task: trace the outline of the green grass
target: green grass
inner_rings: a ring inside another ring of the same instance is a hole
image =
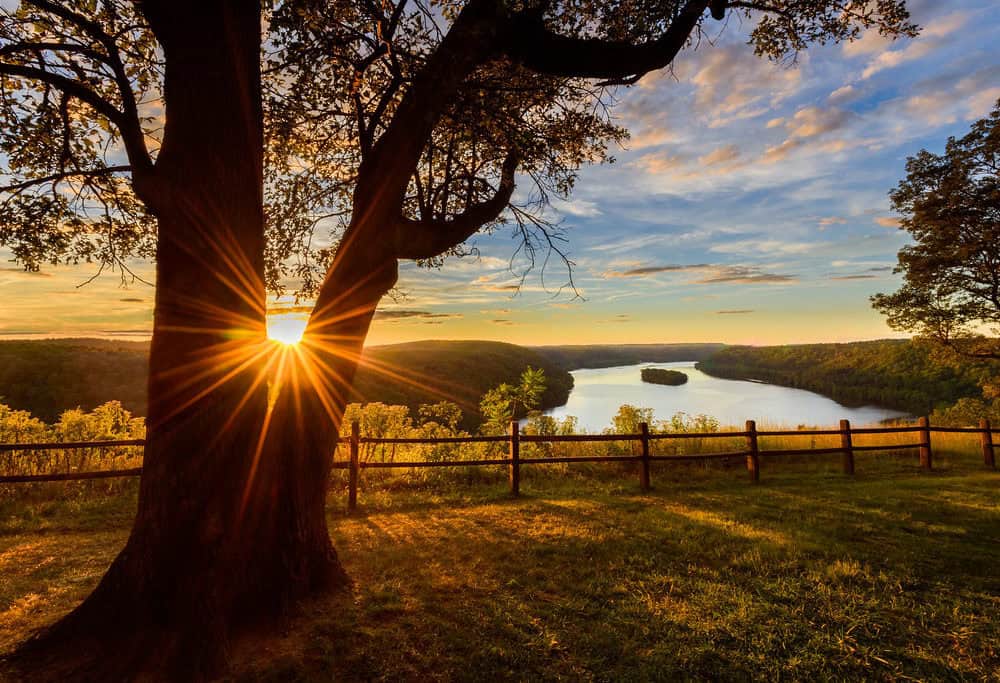
[[[354,583],[350,590],[308,604],[280,636],[253,638],[235,652],[234,680],[465,680],[888,679],[995,679],[1000,659],[1000,473],[983,471],[976,457],[941,454],[932,473],[919,473],[912,460],[858,454],[858,474],[851,480],[838,473],[836,457],[813,465],[762,463],[762,484],[750,486],[741,467],[655,466],[653,493],[639,494],[634,473],[610,464],[602,477],[522,469],[522,499],[509,499],[498,477],[483,476],[473,486],[443,481],[434,486],[372,483],[361,491],[359,512],[347,516],[341,491],[330,493],[331,532]],[[18,642],[33,627],[53,620],[86,594],[126,537],[133,496],[99,500],[8,502],[0,512],[0,652]]]

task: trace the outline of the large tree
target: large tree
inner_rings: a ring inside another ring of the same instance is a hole
[[[943,155],[923,150],[906,161],[906,176],[890,195],[893,208],[901,215],[901,228],[910,233],[914,242],[899,250],[896,272],[903,274],[903,285],[897,292],[872,296],[873,307],[886,315],[891,328],[911,332],[968,358],[1000,360],[1000,185],[1000,101],[989,115],[973,124],[969,133],[960,138],[948,138]]]
[[[503,0],[365,2],[288,0],[263,16],[259,3],[244,0],[22,0],[0,23],[0,147],[7,170],[0,210],[0,240],[30,269],[49,261],[95,259],[127,271],[130,257],[155,255],[158,272],[150,364],[148,437],[136,519],[128,542],[92,595],[23,653],[34,659],[69,642],[95,668],[75,670],[89,676],[155,671],[182,679],[203,677],[221,664],[235,626],[279,614],[298,598],[346,580],[327,533],[324,509],[330,457],[362,346],[378,301],[395,286],[400,259],[435,264],[478,231],[510,219],[530,252],[554,238],[529,202],[512,202],[517,179],[534,184],[536,205],[551,193],[568,194],[578,165],[606,158],[606,144],[622,134],[606,118],[607,88],[634,83],[697,44],[705,21],[744,18],[753,53],[780,59],[815,42],[850,40],[869,28],[891,36],[915,33],[901,0],[657,0],[512,2]],[[291,269],[317,300],[298,352],[283,352],[265,341],[265,291]],[[325,248],[312,249],[312,231],[333,224],[333,239]],[[280,387],[269,403],[268,380]]]

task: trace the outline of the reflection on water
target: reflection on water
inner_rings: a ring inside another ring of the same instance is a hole
[[[819,426],[836,426],[840,419],[848,418],[854,426],[874,424],[883,419],[906,416],[903,412],[872,406],[849,408],[816,393],[758,382],[713,378],[695,369],[693,361],[667,363],[647,363],[609,368],[576,370],[572,372],[575,383],[566,405],[551,410],[546,413],[557,418],[572,414],[579,419],[579,428],[588,432],[599,432],[608,427],[619,406],[626,403],[654,409],[654,419],[665,419],[677,412],[709,415],[718,419],[722,425],[741,425],[748,419],[755,419],[758,424],[794,428],[800,425]],[[680,386],[665,386],[641,382],[640,372],[643,367],[659,367],[677,369],[688,375],[688,382]]]

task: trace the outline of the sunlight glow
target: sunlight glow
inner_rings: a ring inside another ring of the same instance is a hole
[[[277,314],[267,316],[267,334],[270,339],[286,345],[294,345],[300,342],[309,319],[301,315],[293,314]]]

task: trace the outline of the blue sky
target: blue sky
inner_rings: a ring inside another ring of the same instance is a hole
[[[371,332],[372,344],[430,338],[488,338],[523,343],[590,343],[704,341],[759,344],[864,339],[894,335],[868,304],[869,294],[896,288],[895,253],[907,241],[890,212],[887,194],[904,174],[905,158],[923,148],[940,151],[949,135],[964,135],[970,122],[986,114],[1000,96],[1000,10],[992,1],[911,2],[913,18],[925,28],[920,38],[890,43],[872,33],[853,44],[812,48],[791,65],[777,65],[754,57],[744,43],[746,28],[734,25],[696,51],[681,54],[672,73],[654,73],[621,94],[616,114],[633,136],[614,164],[584,169],[571,200],[554,208],[570,242],[565,246],[575,266],[573,275],[580,297],[558,287],[566,281],[566,271],[558,261],[529,273],[516,295],[510,288],[520,280],[507,269],[516,245],[508,230],[473,238],[482,258],[453,260],[437,271],[401,266],[401,300],[386,303]],[[93,273],[91,268],[58,268],[41,275],[24,274],[0,268],[0,336],[19,333],[140,337],[150,329],[152,289],[138,283],[123,289],[114,274],[79,289],[75,286]]]

